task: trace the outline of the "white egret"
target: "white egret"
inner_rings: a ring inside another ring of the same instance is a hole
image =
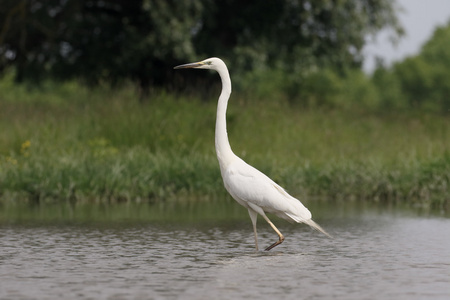
[[[256,224],[258,214],[262,216],[279,236],[279,240],[274,243],[265,249],[267,251],[282,243],[285,239],[283,235],[267,217],[265,212],[274,214],[291,222],[305,223],[328,236],[330,235],[311,219],[312,216],[309,210],[297,199],[288,194],[285,190],[267,176],[244,161],[232,152],[229,142],[226,127],[226,113],[228,101],[231,93],[231,81],[228,70],[225,64],[221,59],[212,57],[199,62],[191,63],[177,66],[173,69],[193,68],[202,69],[212,69],[219,73],[222,83],[222,90],[218,102],[215,132],[215,147],[225,188],[236,201],[247,209],[251,219],[253,226],[256,249],[258,251],[258,242]]]

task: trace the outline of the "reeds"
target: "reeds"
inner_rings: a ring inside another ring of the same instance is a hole
[[[22,86],[9,85],[5,78],[0,85],[0,203],[36,202],[40,203],[66,201],[80,203],[151,202],[197,198],[226,198],[214,152],[215,101],[207,102],[157,91],[147,103],[139,103],[132,87],[128,86],[117,90],[101,89],[89,90],[73,83],[58,86],[52,83],[40,90],[28,90]],[[362,108],[344,109],[300,109],[283,100],[248,100],[233,94],[228,113],[228,128],[231,145],[235,153],[277,181],[293,194],[306,199],[317,197],[339,201],[403,202],[444,208],[450,201],[450,122],[448,116],[417,111],[387,112]]]

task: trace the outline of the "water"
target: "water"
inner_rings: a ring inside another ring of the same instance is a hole
[[[450,218],[421,215],[408,213],[367,211],[350,211],[342,214],[331,210],[323,214],[316,220],[335,237],[330,239],[302,225],[290,224],[276,218],[272,219],[286,237],[285,243],[268,252],[255,252],[250,219],[189,222],[61,222],[3,223],[0,227],[0,299],[255,299],[450,299]],[[278,238],[263,219],[259,218],[260,247],[265,247]]]

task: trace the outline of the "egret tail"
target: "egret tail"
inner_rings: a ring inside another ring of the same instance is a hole
[[[331,238],[333,237],[325,231],[322,227],[311,219],[303,221],[306,224],[310,226],[316,230],[321,232],[327,236]]]

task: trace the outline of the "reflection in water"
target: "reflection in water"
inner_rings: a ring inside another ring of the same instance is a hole
[[[337,212],[333,210],[322,214],[324,219],[317,219],[335,238],[330,239],[301,225],[292,225],[280,220],[275,220],[287,238],[285,242],[272,252],[254,252],[251,226],[246,217],[228,223],[224,221],[135,223],[111,222],[63,225],[59,222],[36,225],[1,225],[0,230],[0,299],[85,299],[230,299],[234,298],[283,299],[444,299],[450,295],[450,241],[447,236],[450,231],[450,219],[434,217],[415,217],[385,213]],[[261,245],[270,244],[276,237],[270,227],[260,221],[259,228]]]

